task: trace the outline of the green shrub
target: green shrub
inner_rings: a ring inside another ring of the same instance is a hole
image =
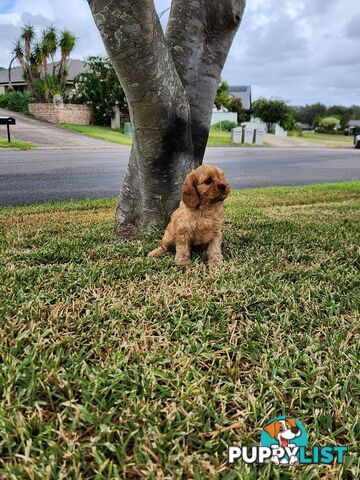
[[[30,96],[26,93],[14,91],[15,92],[5,93],[0,95],[0,108],[4,108],[15,111],[19,112],[28,113],[28,107]]]
[[[87,71],[78,75],[74,80],[75,85],[69,100],[73,103],[87,104],[92,106],[94,111],[96,125],[110,126],[114,112],[114,108],[117,104],[122,111],[129,111],[124,93],[112,64],[108,58],[104,58],[100,56],[92,56],[87,59]]]
[[[227,120],[223,120],[225,121],[221,121],[215,124],[211,127],[213,130],[228,131],[230,132],[232,129],[237,127],[238,126],[236,122],[234,122]]]

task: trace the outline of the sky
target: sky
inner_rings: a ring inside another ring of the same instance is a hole
[[[360,104],[360,0],[247,0],[244,16],[223,70],[222,77],[231,85],[252,85],[252,99],[278,97],[288,101],[290,105],[301,105],[322,102],[327,105],[340,104],[345,105]],[[51,23],[61,29],[69,29],[77,35],[78,43],[72,57],[81,59],[90,55],[105,54],[104,45],[93,21],[87,0],[0,0],[0,66],[8,67],[14,40],[18,37],[22,25],[31,23],[40,31]],[[158,13],[170,6],[171,0],[154,0]],[[168,14],[164,14],[161,19],[165,29]]]

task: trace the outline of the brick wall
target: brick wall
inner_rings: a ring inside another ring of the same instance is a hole
[[[49,103],[29,103],[29,112],[36,118],[47,121],[51,123],[65,123],[81,125],[88,125],[92,123],[93,115],[92,109],[88,105],[68,104],[64,104],[63,106],[59,106]]]

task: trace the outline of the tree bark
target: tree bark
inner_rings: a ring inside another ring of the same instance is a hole
[[[116,214],[116,232],[119,237],[128,237],[168,219],[168,215],[178,206],[181,186],[186,174],[202,162],[208,136],[212,109],[220,74],[233,38],[241,20],[245,0],[173,0],[168,29],[165,37],[152,0],[88,0],[93,16],[101,34],[107,51],[126,95],[134,130],[133,145],[126,174],[121,191]]]
[[[240,24],[245,6],[245,0],[173,0],[166,35],[175,65],[185,88],[189,100],[191,111],[192,136],[196,163],[201,165],[203,158],[208,138],[212,112],[222,69],[226,60],[233,39]]]

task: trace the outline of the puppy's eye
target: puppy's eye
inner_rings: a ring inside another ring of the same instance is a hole
[[[280,428],[280,432],[283,432],[284,431],[284,427],[282,425]]]
[[[205,180],[204,183],[204,184],[209,185],[212,183],[212,179],[210,178],[209,178]]]

